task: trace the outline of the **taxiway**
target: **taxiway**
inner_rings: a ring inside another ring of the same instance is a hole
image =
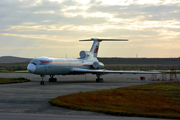
[[[31,82],[22,83],[14,84],[0,84],[0,119],[16,120],[23,119],[31,120],[34,119],[55,119],[53,120],[60,119],[68,120],[75,119],[81,120],[100,119],[112,119],[116,120],[120,119],[127,120],[158,120],[160,119],[152,118],[126,117],[116,116],[107,115],[99,113],[84,111],[80,111],[51,106],[48,102],[53,98],[60,96],[74,93],[91,91],[104,89],[108,89],[135,85],[139,85],[153,82],[151,81],[143,81],[132,79],[133,80],[128,79],[127,81],[127,77],[132,78],[138,78],[142,75],[133,75],[127,74],[128,75],[111,74],[103,76],[105,82],[99,83],[95,83],[96,76],[90,74],[86,75],[73,76],[75,75],[69,76],[57,76],[58,82],[54,83],[47,82],[49,77],[48,75],[45,80],[47,85],[40,85],[41,77],[32,74],[24,73],[0,73],[0,77],[12,78],[19,77],[23,77],[27,78],[31,80]],[[144,75],[143,76],[148,77],[151,75]]]

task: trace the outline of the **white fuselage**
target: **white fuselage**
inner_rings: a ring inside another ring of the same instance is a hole
[[[72,68],[89,69],[93,69],[92,64],[97,61],[98,63],[98,60],[96,58],[92,59],[81,59],[65,58],[57,58],[45,57],[41,57],[32,60],[27,67],[28,71],[31,73],[41,75],[64,75],[71,74],[71,72]]]
[[[90,51],[84,51],[84,50],[80,52],[80,58],[82,59],[65,58],[61,58],[43,57],[33,59],[29,64],[28,63],[27,70],[31,73],[36,74],[41,76],[42,77],[42,81],[39,83],[42,85],[46,84],[44,83],[43,79],[45,76],[46,75],[50,75],[51,78],[49,80],[50,82],[54,82],[58,80],[57,79],[52,77],[55,75],[63,75],[80,74],[84,74],[89,73],[96,74],[97,77],[96,82],[102,82],[103,80],[100,76],[105,74],[112,73],[118,73],[122,74],[123,73],[129,73],[133,74],[140,73],[157,74],[160,72],[156,72],[132,71],[115,71],[102,69],[104,68],[104,64],[98,61],[97,56],[99,48],[100,42],[103,41],[129,41],[125,39],[106,39],[90,38],[92,39],[84,40],[80,40],[83,41],[94,41]]]

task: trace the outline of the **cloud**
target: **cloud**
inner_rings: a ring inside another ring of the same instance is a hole
[[[60,45],[64,45],[68,48],[65,44],[70,42],[77,47],[82,48],[77,43],[79,39],[85,39],[93,37],[106,38],[125,38],[130,39],[129,46],[136,45],[139,50],[138,45],[149,45],[153,48],[158,48],[160,45],[159,49],[163,49],[163,46],[168,49],[174,46],[170,43],[178,44],[180,36],[180,2],[173,0],[149,0],[145,1],[139,0],[117,0],[113,1],[103,0],[86,0],[88,1],[80,0],[29,0],[0,0],[0,21],[1,25],[0,27],[1,47],[9,49],[14,48],[26,49],[41,48],[37,45],[43,44],[48,49],[50,49],[58,43],[63,43]],[[6,45],[6,41],[14,43],[16,42],[23,43],[20,45],[16,44],[14,47]],[[180,50],[176,45],[176,51]],[[90,45],[85,43],[85,47]],[[48,48],[48,44],[51,44],[50,47]],[[116,44],[112,43],[116,48]],[[166,46],[169,42],[170,46]],[[130,47],[123,49],[131,49]],[[113,56],[113,50],[111,54]]]
[[[111,14],[114,14],[114,17],[117,18],[129,19],[138,17],[139,16],[143,16],[142,19],[146,20],[167,20],[167,19],[169,20],[173,18],[174,19],[179,19],[180,17],[180,16],[177,16],[178,13],[180,13],[180,9],[179,4],[161,5],[153,6],[155,5],[142,5],[144,6],[137,4],[132,4],[130,5],[125,6],[117,5],[110,5],[112,6],[107,5],[103,5],[101,6],[97,5],[93,5],[86,11],[91,12],[98,12],[100,11]],[[170,15],[170,19],[169,17]]]
[[[16,34],[12,34],[0,33],[0,35],[9,36],[19,37],[26,38],[40,39],[53,41],[62,42],[70,42],[72,41],[65,39],[67,40],[62,40],[66,38],[63,38],[63,36],[55,36],[41,35],[26,35]]]

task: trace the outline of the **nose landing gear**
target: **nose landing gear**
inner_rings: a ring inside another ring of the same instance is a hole
[[[41,85],[45,85],[45,82],[43,80],[45,76],[46,75],[41,75],[42,79],[42,81],[40,83]]]

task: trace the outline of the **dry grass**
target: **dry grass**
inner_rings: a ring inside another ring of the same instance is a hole
[[[165,118],[180,118],[180,82],[168,82],[164,83],[161,83],[142,85],[122,88],[106,90],[97,91],[89,92],[82,92],[75,94],[67,95],[58,97],[50,101],[51,105],[59,106],[60,107],[64,107],[72,109],[81,110],[91,111],[109,114],[115,115],[132,116],[154,117]]]
[[[105,64],[105,69],[114,70],[140,70],[144,71],[155,70],[169,70],[173,68],[178,70],[179,68],[180,70],[180,65],[164,65],[150,64],[138,64],[140,65],[136,64]]]
[[[27,67],[28,63],[3,63],[5,64],[0,64],[0,73],[6,73],[10,72],[23,70],[27,70]]]
[[[27,82],[31,81],[25,78],[21,77],[22,78],[0,78],[0,84],[6,84],[13,83],[18,83]]]

